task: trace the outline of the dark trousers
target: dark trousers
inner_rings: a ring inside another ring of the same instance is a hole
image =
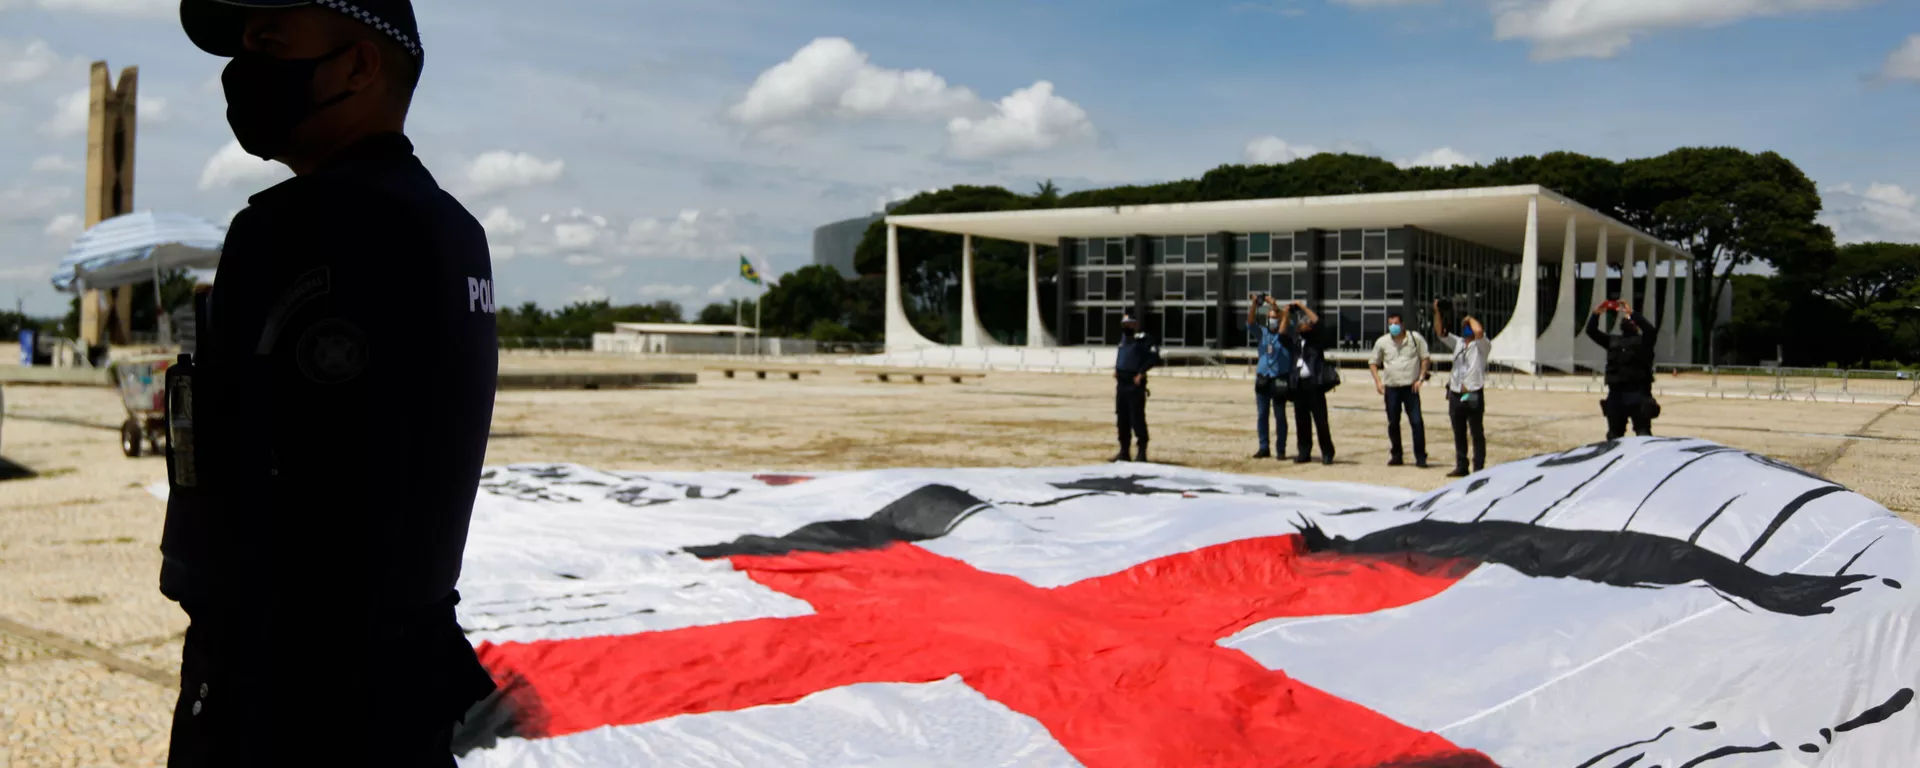
[[[1388,433],[1390,444],[1390,458],[1400,461],[1403,457],[1400,423],[1402,411],[1405,412],[1412,435],[1413,452],[1417,462],[1424,463],[1427,457],[1424,428],[1424,422],[1419,393],[1411,386],[1398,387],[1386,387],[1385,392],[1385,402],[1388,420]]]
[[[1646,412],[1646,400],[1652,397],[1650,391],[1635,389],[1609,389],[1608,397],[1601,404],[1608,423],[1607,440],[1615,440],[1623,436],[1630,421],[1635,436],[1651,436],[1651,421]]]
[[[1312,456],[1312,439],[1316,429],[1322,457],[1330,460],[1334,455],[1334,448],[1327,419],[1328,411],[1324,392],[1296,387],[1293,391],[1295,426],[1297,437],[1297,459],[1306,459]]]
[[[1483,423],[1485,410],[1484,391],[1473,392],[1469,402],[1461,402],[1461,394],[1449,390],[1447,394],[1449,415],[1453,434],[1457,469],[1464,470],[1469,469],[1468,448],[1469,434],[1471,438],[1472,454],[1471,470],[1477,472],[1485,468],[1486,446]]]
[[[1286,399],[1274,397],[1269,391],[1256,387],[1257,428],[1258,448],[1259,452],[1268,452],[1270,447],[1269,417],[1270,411],[1273,425],[1277,431],[1277,440],[1271,444],[1278,455],[1285,456],[1289,430],[1286,414]]]
[[[1116,393],[1116,410],[1118,439],[1122,454],[1130,452],[1130,442],[1136,439],[1141,451],[1145,451],[1149,438],[1149,434],[1145,411],[1147,395],[1144,387],[1127,382],[1118,387]]]

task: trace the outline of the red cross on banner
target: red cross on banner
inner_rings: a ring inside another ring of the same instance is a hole
[[[480,659],[510,691],[518,735],[530,738],[559,736],[601,727],[644,723],[682,714],[727,711],[796,701],[812,693],[858,683],[936,681],[956,674],[984,696],[1038,720],[1065,749],[1088,768],[1141,768],[1165,766],[1312,766],[1316,768],[1487,768],[1492,760],[1298,681],[1216,641],[1271,618],[1374,612],[1424,600],[1458,582],[1475,563],[1413,555],[1376,556],[1309,553],[1296,535],[1241,540],[1152,560],[1117,573],[1051,589],[981,570],[906,543],[875,550],[729,558],[734,566],[761,584],[812,604],[815,614],[627,635],[480,646]]]

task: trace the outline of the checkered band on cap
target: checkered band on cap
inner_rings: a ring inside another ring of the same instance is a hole
[[[373,27],[392,38],[403,46],[409,53],[417,58],[421,56],[420,44],[410,36],[378,16],[346,0],[315,0],[316,4],[336,11],[354,18]]]

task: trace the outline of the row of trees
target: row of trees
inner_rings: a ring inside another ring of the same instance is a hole
[[[1222,165],[1197,179],[1061,193],[1049,183],[1026,195],[995,187],[960,186],[917,196],[894,210],[895,215],[1113,206],[1411,191],[1540,184],[1686,249],[1698,274],[1712,278],[1694,282],[1702,327],[1713,333],[1717,319],[1711,310],[1732,287],[1735,269],[1762,263],[1784,275],[1819,276],[1833,268],[1837,254],[1831,230],[1815,221],[1822,207],[1816,186],[1791,162],[1777,154],[1722,148],[1681,148],[1659,156],[1619,162],[1567,152],[1501,159],[1482,165],[1404,169],[1379,158],[1349,154],[1323,154],[1276,165]],[[903,280],[915,326],[932,338],[951,338],[960,267],[960,236],[904,228],[899,233]],[[997,332],[1024,327],[1026,247],[991,240],[975,242],[975,273],[983,324]],[[862,276],[885,273],[885,226],[876,222],[859,245],[855,264]],[[1058,254],[1044,250],[1041,274],[1051,274]]]
[[[812,265],[791,272],[774,282],[760,299],[759,318],[764,335],[832,342],[856,342],[880,337],[883,282],[879,277],[849,281],[830,266]],[[606,332],[616,322],[686,323],[683,307],[672,301],[616,306],[606,300],[578,301],[555,310],[545,310],[530,301],[515,308],[502,308],[498,315],[499,332],[502,337],[589,339],[594,332]],[[693,319],[700,324],[729,325],[739,321],[752,326],[756,312],[751,300],[708,303]]]
[[[1920,244],[1862,243],[1838,247],[1833,263],[1821,271],[1783,272],[1772,276],[1740,275],[1734,277],[1733,318],[1723,338],[1737,358],[1746,361],[1781,359],[1792,365],[1891,368],[1920,363]]]

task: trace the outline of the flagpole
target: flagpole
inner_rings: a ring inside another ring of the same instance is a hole
[[[756,342],[755,349],[756,355],[762,354],[761,319],[761,308],[765,293],[764,282],[762,283],[763,290],[759,297],[756,298],[756,314],[755,336]]]
[[[736,298],[733,302],[736,311],[735,324],[734,326],[736,330],[734,335],[736,339],[735,352],[736,357],[740,356],[741,352],[741,335],[738,330],[741,326],[741,300]]]

